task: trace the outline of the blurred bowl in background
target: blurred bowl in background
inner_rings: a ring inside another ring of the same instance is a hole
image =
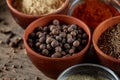
[[[59,8],[56,10],[50,13],[42,15],[37,15],[39,16],[34,15],[30,15],[23,13],[19,11],[15,8],[13,6],[14,0],[6,0],[8,7],[10,10],[16,22],[24,29],[33,21],[34,21],[34,20],[47,15],[56,14],[66,14],[66,10],[67,10],[69,4],[69,0],[65,0],[64,4]],[[28,4],[29,4],[29,3],[28,2]]]
[[[120,6],[117,5],[117,3],[116,5],[114,1],[108,0],[75,0],[70,6],[68,10],[68,13],[67,14],[71,16],[73,16],[81,20],[86,23],[91,30],[94,30],[100,23],[106,19],[107,19],[111,17],[120,15]]]

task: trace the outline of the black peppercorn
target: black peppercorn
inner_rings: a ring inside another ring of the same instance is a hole
[[[53,54],[52,53],[51,58],[60,58],[61,56],[60,52],[57,52]]]
[[[43,49],[42,52],[42,54],[47,56],[49,52],[47,49]]]
[[[75,30],[77,29],[77,25],[76,24],[73,24],[69,26]]]
[[[65,36],[66,38],[66,33],[65,32],[61,32],[59,36],[64,38]]]
[[[73,42],[73,46],[78,47],[80,44],[81,43],[77,40]]]
[[[43,36],[41,38],[40,36],[39,42],[42,43],[47,39]]]
[[[46,45],[44,44],[40,44],[39,49],[43,50],[44,49],[46,48]]]
[[[69,54],[73,54],[74,53],[74,49],[70,49],[69,52]]]
[[[53,19],[53,25],[59,25],[59,20],[55,19],[54,21]]]
[[[65,43],[64,46],[64,48],[69,49],[70,47],[71,46],[67,43]]]
[[[59,46],[55,48],[55,52],[61,52],[62,50],[63,49]]]
[[[54,39],[51,43],[52,48],[53,47],[55,47],[59,46],[59,42],[55,40]]]

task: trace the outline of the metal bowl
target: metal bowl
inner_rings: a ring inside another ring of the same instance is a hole
[[[71,4],[72,3],[69,8],[68,11],[68,13],[67,14],[71,16],[73,12],[75,7],[79,4],[83,4],[86,0],[73,0],[75,1],[71,0]],[[108,5],[112,5],[114,7],[120,12],[120,7],[116,2],[115,4],[114,0],[113,1],[111,0],[99,0],[103,2],[104,2]]]
[[[118,76],[111,70],[110,69],[100,65],[96,64],[90,64],[87,63],[83,64],[78,64],[70,67],[61,73],[59,77],[58,76],[57,80],[65,80],[68,76],[78,74],[80,74],[85,75],[83,74],[88,75],[99,76],[107,78],[109,80],[119,80]]]

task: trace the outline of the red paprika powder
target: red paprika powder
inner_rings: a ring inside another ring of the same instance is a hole
[[[115,16],[120,15],[120,14],[117,10],[117,9],[110,5],[108,5],[105,3],[101,1],[97,0],[86,0],[85,3],[81,4],[78,4],[75,8],[72,14],[72,16],[73,16],[85,22],[90,28],[95,29],[98,25],[100,23],[104,20],[111,17]]]

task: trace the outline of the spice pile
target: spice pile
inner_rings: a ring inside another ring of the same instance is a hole
[[[65,0],[13,0],[15,1],[13,5],[18,11],[28,14],[33,15],[41,15],[53,12],[59,8],[64,4]]]
[[[117,58],[115,59],[120,59],[120,24],[116,24],[118,25],[115,25],[111,27],[102,34],[98,42],[98,45],[101,50],[105,53],[111,56]]]
[[[101,76],[97,76],[85,75],[75,74],[77,75],[72,75],[68,76],[65,80],[109,80],[109,79]]]
[[[114,16],[120,15],[120,13],[116,10],[118,9],[116,9],[112,6],[111,5],[107,5],[106,3],[99,0],[86,0],[85,3],[81,4],[78,4],[74,10],[72,14],[72,16],[73,16],[79,19],[84,21],[90,28],[95,29],[99,23],[100,23],[106,19]]]
[[[68,25],[63,23],[58,20],[54,19],[56,20],[54,20],[48,24],[48,25],[36,28],[29,36],[28,40],[27,41],[29,45],[32,49],[38,53],[42,54],[42,55],[50,57],[55,58],[65,57],[74,55],[74,54],[79,52],[87,45],[88,41],[88,36],[85,31],[81,28],[74,24]]]

